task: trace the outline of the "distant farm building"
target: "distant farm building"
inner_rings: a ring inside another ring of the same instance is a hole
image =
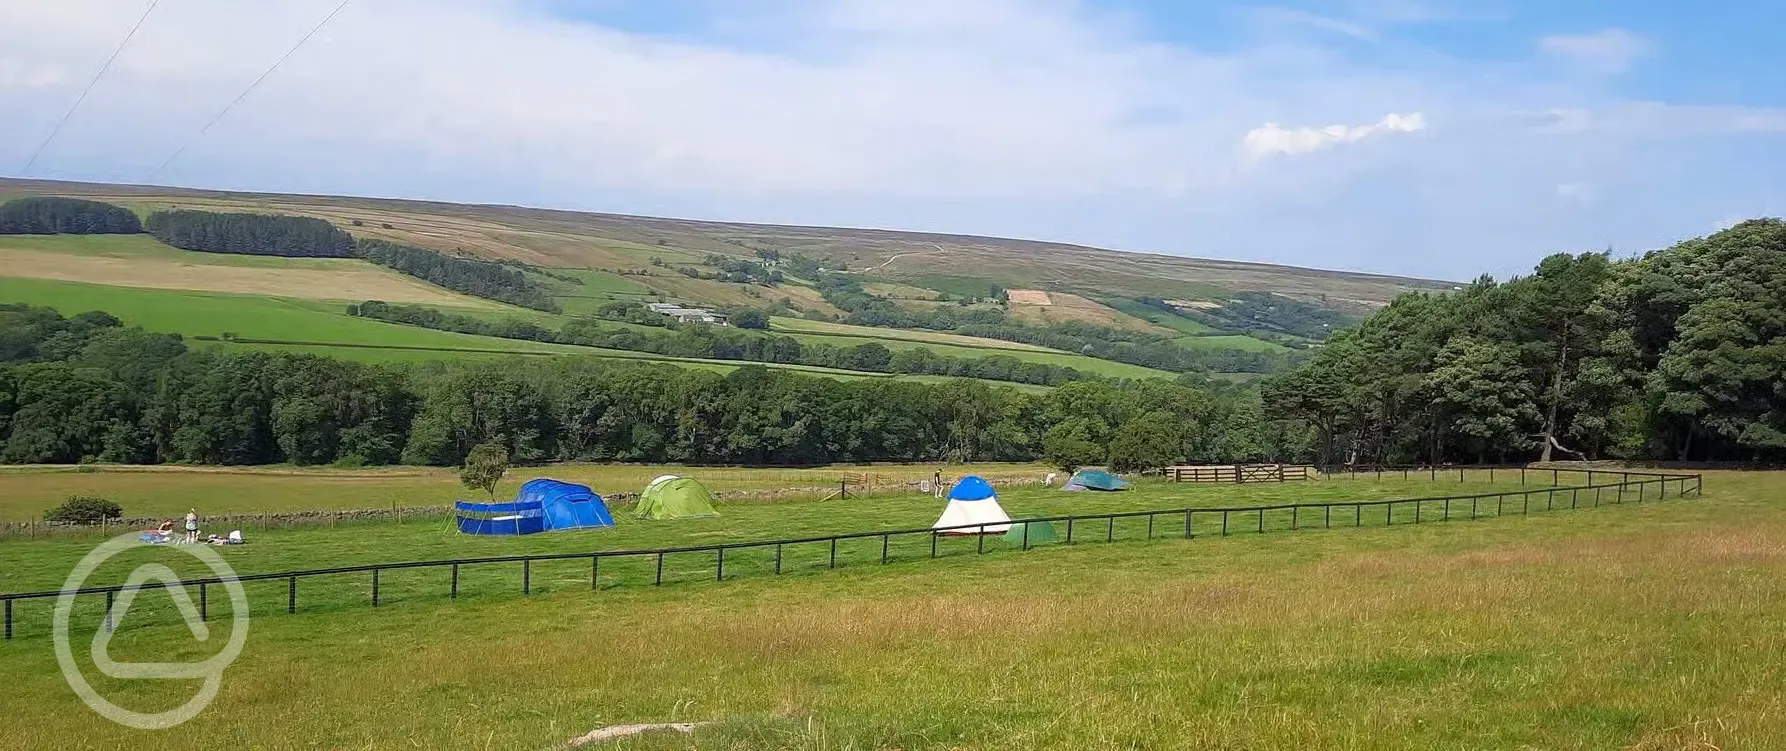
[[[669,317],[681,323],[696,323],[723,326],[728,326],[729,323],[725,315],[701,308],[687,308],[669,303],[651,303],[647,306],[652,311]]]

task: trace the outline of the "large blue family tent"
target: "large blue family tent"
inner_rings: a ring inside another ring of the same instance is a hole
[[[495,503],[455,502],[458,529],[464,534],[513,536],[572,529],[611,527],[614,521],[602,498],[588,487],[541,477],[523,484],[513,502]]]

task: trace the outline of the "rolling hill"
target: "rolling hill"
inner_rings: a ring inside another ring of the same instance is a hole
[[[839,294],[839,283],[857,290],[855,297],[910,318],[990,317],[1033,332],[1091,334],[1115,342],[1171,344],[1188,351],[1280,356],[1317,344],[1329,327],[1344,324],[1406,292],[1450,288],[1440,281],[1115,251],[1049,242],[883,230],[764,225],[389,199],[226,192],[175,188],[0,179],[0,200],[27,195],[55,195],[107,201],[143,214],[170,208],[305,216],[324,219],[359,239],[380,239],[520,269],[546,289],[559,313],[545,313],[454,292],[358,259],[276,258],[178,250],[146,236],[0,236],[0,278],[208,295],[243,295],[299,301],[316,316],[346,317],[344,304],[370,300],[425,306],[479,318],[511,318],[553,328],[616,303],[670,302],[726,309],[766,309],[776,316],[772,331],[812,345],[847,347],[875,341],[897,352],[922,346],[946,357],[1003,356],[1115,377],[1170,377],[1157,363],[1131,355],[1125,360],[1072,339],[1006,341],[1012,336],[928,323],[860,323]],[[256,331],[258,338],[343,347],[392,344],[387,323],[330,321],[331,338],[316,337],[320,319],[293,331]],[[571,348],[473,335],[420,331],[402,337],[474,350],[556,352]],[[404,360],[425,357],[416,349],[386,353]],[[740,278],[741,265],[775,278]],[[74,298],[105,299],[98,289]]]

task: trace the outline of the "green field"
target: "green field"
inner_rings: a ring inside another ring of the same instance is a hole
[[[57,722],[0,724],[0,744],[16,747],[551,748],[600,725],[678,720],[712,722],[691,737],[644,736],[610,748],[838,749],[1121,748],[1575,749],[1774,748],[1786,743],[1776,684],[1786,653],[1772,647],[1786,623],[1786,510],[1769,500],[1786,490],[1781,474],[1731,473],[1708,478],[1704,499],[1450,523],[1141,541],[1141,529],[1119,529],[1113,545],[1096,528],[1074,545],[975,555],[973,541],[949,540],[940,561],[908,548],[881,567],[878,540],[840,552],[842,569],[826,572],[823,551],[789,552],[789,574],[775,579],[761,559],[728,559],[728,583],[713,584],[711,556],[668,563],[670,587],[636,586],[650,571],[605,561],[602,592],[590,593],[587,561],[535,565],[532,597],[521,597],[518,571],[466,568],[460,600],[448,601],[442,572],[386,572],[383,608],[369,608],[367,582],[305,580],[296,615],[283,615],[285,584],[249,585],[254,621],[244,656],[226,673],[217,702],[174,734],[124,730],[83,709],[63,684],[38,612],[20,612],[20,639],[0,645],[0,670],[15,717],[57,717]],[[917,496],[843,508],[811,503],[728,505],[719,521],[647,524],[625,520],[613,530],[497,542],[486,550],[594,549],[639,541],[732,539],[747,529],[779,535],[838,524],[934,518],[936,503]],[[438,526],[384,526],[269,533],[224,553],[241,569],[455,548],[464,542]],[[1087,499],[1051,491],[1006,491],[1013,516],[1058,508],[1347,497],[1459,487],[1452,483],[1340,481],[1293,486],[1165,488]],[[193,660],[213,654],[172,620],[166,597],[144,594],[111,646],[116,659]],[[191,695],[191,686],[101,679],[79,648],[76,659],[104,694],[134,709],[168,708]],[[2,542],[44,582],[85,550],[70,540]],[[96,627],[98,606],[76,607],[75,622]],[[212,619],[227,619],[223,597],[213,598]]]
[[[227,332],[241,338],[274,340],[270,343],[192,342],[196,346],[218,346],[333,355],[368,362],[410,362],[427,360],[495,357],[504,352],[535,355],[576,355],[672,364],[728,371],[749,363],[735,361],[663,356],[648,353],[477,336],[390,323],[346,315],[342,305],[320,301],[104,286],[81,283],[0,277],[0,302],[15,302],[50,307],[68,315],[91,310],[105,310],[127,323],[151,331],[196,336],[220,337]],[[770,368],[840,378],[909,378],[913,377],[786,364],[762,364]],[[470,316],[499,318],[512,314],[503,312],[465,312]],[[512,313],[528,319],[550,318],[549,314]]]
[[[779,333],[819,334],[845,337],[911,341],[929,344],[941,344],[1003,350],[1016,350],[1046,352],[1060,352],[1048,348],[1030,344],[924,330],[891,329],[777,316],[772,319],[771,328]]]
[[[1143,304],[1137,300],[1129,298],[1102,298],[1097,301],[1120,311],[1157,325],[1171,329],[1190,336],[1203,336],[1218,330],[1195,320]]]
[[[220,336],[226,332],[248,338],[396,346],[489,349],[575,353],[584,348],[508,340],[437,331],[348,316],[341,305],[325,302],[214,293],[186,292],[117,287],[68,282],[0,277],[0,301],[51,307],[66,315],[98,309],[110,313],[127,323],[150,331],[195,336]]]
[[[782,329],[777,318],[777,333],[795,338],[804,343],[846,347],[855,347],[873,340],[894,351],[923,348],[942,356],[968,359],[998,355],[1011,357],[1021,361],[1075,368],[1082,372],[1118,378],[1175,378],[1176,374],[1152,368],[1042,348],[1020,349],[968,346],[923,339],[919,332],[889,329],[870,331],[886,331],[887,336],[816,334]]]
[[[1279,344],[1243,335],[1218,335],[1216,336],[1188,336],[1175,340],[1180,346],[1191,349],[1234,349],[1252,352],[1288,352],[1289,348]]]
[[[641,302],[655,299],[656,295],[651,289],[624,276],[612,272],[594,269],[553,268],[553,274],[575,277],[582,281],[582,285],[570,285],[560,280],[550,279],[546,281],[558,292],[553,298],[566,315],[587,315],[595,313],[601,306],[614,301]]]

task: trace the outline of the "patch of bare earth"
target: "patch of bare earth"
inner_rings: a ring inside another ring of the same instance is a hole
[[[362,264],[345,264],[339,269],[283,269],[190,264],[151,259],[95,257],[21,250],[0,249],[0,275],[140,288],[247,294],[330,300],[379,300],[394,302],[487,307],[483,302],[452,294],[417,281]]]

